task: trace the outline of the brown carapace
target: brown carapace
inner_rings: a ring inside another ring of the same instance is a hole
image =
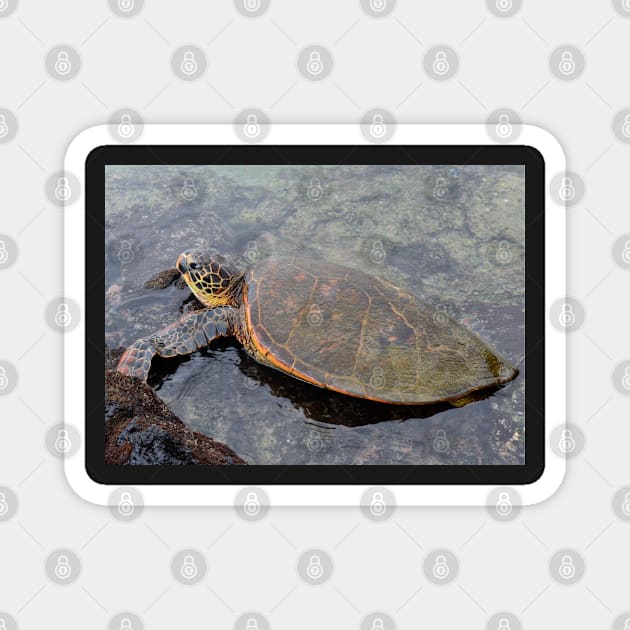
[[[277,256],[259,261],[243,274],[219,255],[200,252],[185,252],[177,260],[177,268],[195,296],[206,308],[186,314],[178,321],[148,337],[140,339],[125,351],[117,367],[120,372],[146,380],[154,355],[168,357],[189,354],[208,345],[214,338],[234,335],[249,354],[259,362],[313,385],[352,396],[390,404],[427,404],[443,401],[461,401],[475,392],[505,384],[517,376],[518,371],[474,333],[408,292],[372,275],[322,260]]]

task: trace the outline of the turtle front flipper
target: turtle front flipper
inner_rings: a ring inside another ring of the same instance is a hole
[[[118,363],[117,371],[128,376],[134,376],[146,382],[149,373],[152,359],[156,354],[163,357],[171,357],[190,354],[197,350],[207,346],[211,341],[219,337],[232,336],[238,310],[233,307],[226,306],[187,314],[179,320],[160,330],[149,337],[139,339],[125,350]]]

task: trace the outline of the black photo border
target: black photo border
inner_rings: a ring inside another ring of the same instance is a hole
[[[93,481],[107,485],[186,484],[202,485],[274,485],[278,484],[355,485],[521,485],[533,483],[543,474],[545,464],[545,162],[540,152],[533,147],[520,145],[124,145],[106,145],[92,149],[85,162],[86,240],[86,333],[85,356],[86,361],[85,400],[86,471]],[[104,459],[104,449],[105,245],[105,166],[114,165],[198,165],[227,164],[337,165],[368,164],[399,165],[523,165],[525,169],[525,233],[526,237],[525,278],[526,304],[525,465],[321,465],[167,466],[106,465]]]

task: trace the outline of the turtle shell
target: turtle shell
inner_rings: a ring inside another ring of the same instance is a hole
[[[288,374],[318,386],[356,397],[393,404],[423,404],[460,399],[475,391],[502,384],[514,378],[519,372],[496,353],[474,333],[409,293],[383,280],[360,271],[321,260],[273,257],[260,262],[246,273],[243,294],[244,321],[255,353],[266,363]]]

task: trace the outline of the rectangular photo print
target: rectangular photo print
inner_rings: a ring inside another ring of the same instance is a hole
[[[108,466],[282,466],[407,466],[523,466],[526,461],[525,164],[127,164],[104,165],[104,412],[101,451]]]

